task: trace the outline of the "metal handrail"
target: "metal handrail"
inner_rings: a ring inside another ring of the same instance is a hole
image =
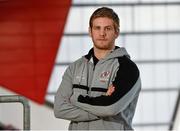
[[[170,124],[169,130],[173,130],[175,122],[176,117],[180,103],[180,89],[179,87],[178,94],[178,95],[175,106],[173,113],[172,120],[171,118],[172,124]]]
[[[23,129],[26,130],[30,130],[30,106],[28,101],[25,97],[17,95],[3,95],[5,96],[0,96],[0,103],[11,103],[18,102],[22,104],[23,104]]]

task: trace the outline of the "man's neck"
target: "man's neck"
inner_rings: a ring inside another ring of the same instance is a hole
[[[108,54],[115,48],[113,47],[112,49],[106,50],[98,49],[94,47],[94,54],[99,60],[105,58],[107,54]]]

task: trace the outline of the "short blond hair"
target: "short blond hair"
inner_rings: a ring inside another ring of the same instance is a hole
[[[112,19],[114,21],[114,25],[115,31],[119,32],[119,24],[120,26],[119,21],[120,21],[118,16],[113,10],[113,9],[106,7],[102,7],[100,8],[99,8],[93,12],[93,13],[90,18],[89,23],[89,27],[92,28],[93,24],[93,20],[99,17],[106,17]]]

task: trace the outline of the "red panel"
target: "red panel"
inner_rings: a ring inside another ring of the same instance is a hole
[[[71,4],[71,0],[63,0],[65,1],[57,0],[9,0],[7,1],[0,1],[0,85],[13,91],[17,93],[27,97],[39,103],[44,103],[47,88],[50,77],[54,64],[57,52],[64,28],[69,9]]]

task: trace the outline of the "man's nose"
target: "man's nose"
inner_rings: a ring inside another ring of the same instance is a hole
[[[102,36],[106,36],[104,35],[106,34],[104,29],[101,29],[100,31],[100,35]]]

